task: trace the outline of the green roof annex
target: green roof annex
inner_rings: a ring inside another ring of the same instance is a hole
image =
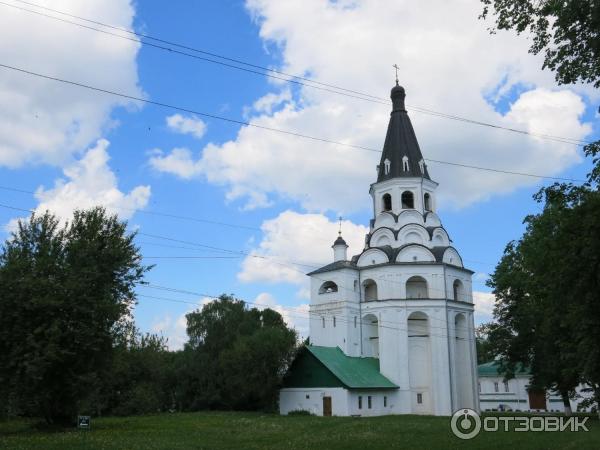
[[[346,356],[339,347],[306,346],[302,349],[292,365],[284,381],[284,387],[306,388],[311,387],[342,387],[348,389],[397,389],[398,387],[379,372],[379,362],[378,358]]]

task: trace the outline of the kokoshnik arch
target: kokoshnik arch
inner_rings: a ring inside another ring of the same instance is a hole
[[[358,415],[417,414],[450,415],[459,408],[479,409],[473,311],[472,272],[464,267],[460,256],[437,214],[436,189],[438,184],[431,179],[405,106],[405,89],[396,83],[391,92],[392,110],[380,163],[377,167],[377,180],[370,187],[373,204],[373,215],[363,251],[348,260],[346,243],[340,234],[333,244],[334,262],[311,272],[310,345],[302,350],[292,365],[280,393],[280,413],[286,414],[294,410],[306,410],[318,415]]]

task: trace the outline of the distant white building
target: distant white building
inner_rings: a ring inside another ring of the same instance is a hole
[[[370,186],[374,214],[362,253],[348,259],[346,243],[340,235],[333,244],[334,262],[311,273],[310,338],[311,345],[300,354],[292,366],[280,395],[280,410],[283,415],[295,410],[308,410],[317,415],[451,414],[459,408],[467,407],[475,409],[479,407],[471,277],[473,272],[464,267],[460,254],[454,247],[437,214],[436,183],[430,177],[404,104],[405,89],[397,85],[390,91],[393,105],[380,163],[377,167],[377,181]]]
[[[500,373],[499,364],[495,361],[478,365],[480,407],[480,411],[524,411],[547,412],[564,412],[564,406],[562,398],[556,393],[529,389],[531,375],[528,370],[521,368],[516,371],[514,378],[508,380]],[[591,393],[581,392],[585,386],[581,385],[576,388],[577,398],[569,400],[572,411],[577,411],[580,403],[584,398],[590,397]]]

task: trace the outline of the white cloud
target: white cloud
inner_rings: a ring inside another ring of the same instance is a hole
[[[274,93],[270,93],[260,98],[254,102],[253,106],[253,110],[260,113],[266,113],[271,114],[276,106],[278,106],[284,103],[290,102],[292,99],[291,93],[289,89],[286,89],[278,94]]]
[[[264,234],[263,238],[256,248],[251,251],[251,256],[246,257],[242,263],[242,269],[238,276],[241,281],[248,282],[264,281],[273,283],[284,282],[302,285],[297,295],[301,298],[305,298],[308,280],[305,274],[321,266],[333,261],[333,253],[331,246],[337,235],[339,223],[330,221],[327,217],[320,214],[302,214],[288,210],[283,212],[273,219],[265,221],[261,227]],[[369,231],[366,227],[354,224],[349,221],[342,221],[343,236],[349,246],[348,253],[350,255],[360,252],[364,244],[364,236]],[[295,265],[290,262],[299,263]]]
[[[189,134],[199,139],[203,137],[206,132],[206,123],[202,120],[194,116],[190,117],[185,117],[180,114],[175,114],[166,118],[166,121],[169,128],[174,131],[183,134]]]
[[[187,323],[186,314],[198,309],[215,300],[215,298],[209,297],[201,297],[198,301],[196,306],[190,306],[185,312],[174,319],[170,314],[155,319],[151,327],[152,333],[157,333],[167,338],[167,342],[169,349],[173,351],[183,349],[184,345],[188,340],[187,331]]]
[[[495,298],[494,294],[487,292],[473,291],[473,296],[475,311],[475,324],[477,325],[483,323],[488,322],[493,320],[493,311],[495,303]]]
[[[35,197],[40,203],[34,210],[39,213],[49,210],[63,220],[69,219],[74,209],[86,209],[96,206],[104,206],[108,212],[117,214],[123,219],[128,219],[132,217],[136,210],[144,208],[147,204],[151,193],[151,186],[137,186],[126,194],[119,190],[117,186],[117,178],[108,165],[109,157],[107,149],[109,145],[108,141],[102,139],[97,142],[95,147],[88,150],[82,158],[64,169],[65,179],[56,180],[53,188],[47,189],[40,187],[36,190]],[[7,229],[14,229],[16,218],[8,224]]]
[[[27,163],[46,163],[60,165],[69,160],[71,155],[85,148],[101,136],[106,129],[115,125],[110,118],[110,111],[117,106],[133,106],[133,101],[118,98],[0,68],[0,166],[19,167]],[[0,41],[11,45],[0,45],[0,60],[4,63],[61,78],[69,79],[137,96],[144,96],[138,84],[136,57],[139,44],[0,5]],[[77,15],[95,18],[122,28],[131,29],[135,11],[130,0],[116,0],[108,2],[100,0],[41,0],[37,3]]]
[[[400,64],[400,78],[407,91],[407,103],[515,128],[582,139],[590,130],[590,125],[580,123],[584,96],[599,96],[588,86],[556,87],[552,72],[540,70],[542,58],[528,53],[529,40],[510,32],[489,36],[488,23],[478,20],[482,5],[476,1],[443,2],[423,0],[417,9],[409,0],[383,3],[376,0],[333,2],[322,0],[283,2],[275,0],[247,0],[247,7],[259,25],[262,40],[281,49],[283,61],[281,69],[291,73],[309,74],[317,79],[387,98],[393,79],[392,63]],[[369,207],[368,186],[374,180],[378,154],[288,136],[250,127],[242,127],[235,139],[219,145],[207,144],[198,159],[189,161],[209,182],[224,186],[229,200],[242,199],[249,208],[267,206],[277,197],[296,201],[311,212],[364,210]],[[508,170],[553,175],[578,162],[577,150],[574,146],[410,112],[425,157]],[[390,106],[374,104],[303,87],[295,100],[286,97],[280,83],[275,83],[272,92],[255,103],[252,123],[372,148],[381,149],[384,140]],[[430,174],[440,185],[438,204],[444,207],[461,207],[538,181],[532,178],[473,170],[430,163]],[[507,94],[516,85],[530,88],[515,100],[507,114],[498,114],[485,98]],[[277,108],[263,106],[279,102]]]
[[[149,160],[149,163],[151,167],[160,172],[173,174],[184,179],[190,179],[200,172],[198,165],[193,159],[191,151],[186,148],[174,148],[167,156],[159,149],[155,149]]]
[[[259,294],[254,301],[254,305],[250,305],[260,308],[262,306],[269,308],[279,313],[283,318],[288,327],[295,329],[301,338],[306,338],[309,333],[309,304],[302,304],[296,307],[284,306],[278,304],[275,298],[269,293],[264,292]]]

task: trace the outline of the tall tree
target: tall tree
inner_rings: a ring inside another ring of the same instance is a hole
[[[297,340],[296,332],[287,327],[280,314],[270,309],[259,310],[255,308],[249,309],[245,303],[230,296],[222,295],[219,299],[206,305],[202,309],[187,314],[189,340],[185,352],[188,357],[188,368],[190,375],[188,383],[188,393],[192,394],[193,399],[188,407],[192,409],[201,408],[247,409],[272,409],[276,405],[278,390],[283,376],[294,356]]]
[[[541,190],[534,198],[545,205],[541,213],[525,218],[526,230],[521,240],[509,244],[489,283],[494,290],[497,300],[494,312],[497,323],[491,327],[490,340],[510,371],[518,361],[528,364],[532,371],[533,381],[536,386],[560,392],[567,407],[576,386],[583,380],[593,389],[596,399],[600,399],[600,351],[597,344],[600,340],[600,194],[598,187],[600,176],[600,164],[597,145],[586,146],[586,154],[592,158],[595,165],[585,185],[555,184]]]
[[[596,88],[600,88],[600,1],[596,0],[481,0],[484,6],[480,17],[485,19],[492,13],[495,17],[495,28],[491,30],[514,30],[518,33],[529,32],[533,36],[530,53],[537,54],[543,51],[545,56],[543,67],[556,72],[556,79],[559,84],[570,84],[578,82],[593,83]]]
[[[58,220],[49,213],[19,222],[18,229],[4,245],[0,254],[0,384],[5,384],[9,396],[22,412],[37,416],[41,415],[50,423],[71,424],[84,399],[94,393],[101,385],[100,380],[110,363],[115,339],[125,323],[130,320],[131,308],[135,301],[134,288],[149,268],[141,264],[141,256],[133,241],[135,234],[128,234],[125,223],[110,215],[102,207],[86,211],[76,211],[71,222],[61,227]]]

